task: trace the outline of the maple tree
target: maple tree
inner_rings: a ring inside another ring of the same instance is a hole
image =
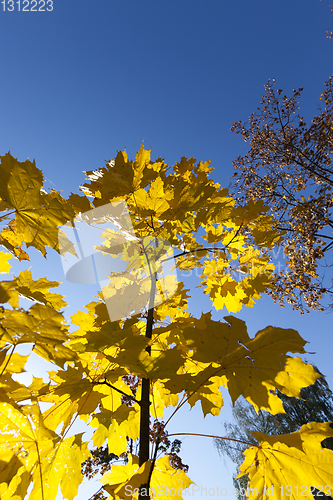
[[[333,200],[332,196],[333,176],[332,162],[333,142],[333,80],[331,76],[325,84],[325,89],[320,97],[323,106],[308,126],[298,113],[300,96],[303,89],[295,89],[292,96],[288,98],[281,89],[275,90],[273,81],[269,81],[265,87],[266,92],[256,112],[252,113],[247,124],[240,121],[234,123],[231,130],[242,136],[243,140],[250,143],[250,148],[247,154],[239,157],[234,161],[237,197],[243,202],[262,200],[269,209],[274,218],[273,228],[284,235],[275,247],[283,250],[287,258],[286,265],[274,273],[275,285],[269,292],[273,299],[283,305],[286,301],[301,312],[308,311],[307,307],[316,310],[323,310],[321,300],[323,296],[332,294],[332,287],[323,283],[324,274],[318,270],[319,265],[324,265],[321,259],[331,251],[333,246],[332,227],[332,212]]]
[[[66,321],[62,309],[66,304],[62,295],[49,291],[60,284],[45,278],[34,279],[28,270],[0,283],[1,311],[0,400],[0,495],[3,499],[55,500],[59,487],[63,498],[74,499],[82,480],[81,466],[92,456],[89,446],[102,447],[107,441],[109,454],[126,457],[126,463],[114,466],[102,476],[103,490],[112,498],[181,498],[181,491],[192,484],[184,466],[168,450],[158,459],[157,454],[168,435],[168,422],[187,402],[191,407],[199,401],[204,415],[218,415],[223,405],[221,386],[228,389],[234,403],[241,394],[256,410],[263,409],[274,414],[284,411],[276,390],[288,396],[299,397],[301,388],[314,383],[319,375],[312,366],[289,354],[303,354],[305,342],[297,331],[269,326],[251,338],[243,321],[232,316],[216,322],[209,311],[196,318],[188,310],[188,291],[171,272],[164,274],[163,264],[169,259],[172,246],[174,266],[179,270],[201,269],[200,285],[216,310],[238,311],[244,306],[250,307],[270,286],[274,267],[267,252],[280,239],[262,202],[252,202],[240,207],[228,193],[208,177],[212,170],[209,163],[183,158],[171,168],[160,158],[151,162],[150,153],[142,145],[133,162],[129,160],[125,150],[103,168],[87,172],[87,181],[82,187],[83,195],[71,194],[67,200],[54,190],[48,193],[43,188],[43,175],[34,163],[18,161],[9,154],[1,157],[1,243],[5,250],[0,253],[0,272],[8,273],[12,257],[22,261],[29,259],[28,247],[35,247],[45,258],[47,247],[75,257],[77,251],[63,228],[75,227],[79,220],[98,229],[106,221],[118,229],[100,230],[101,242],[93,250],[103,257],[121,259],[126,266],[124,272],[111,272],[98,297]],[[248,449],[242,470],[249,475],[251,488],[250,498],[265,498],[265,488],[278,483],[283,486],[322,484],[333,486],[332,458],[319,443],[333,433],[328,424],[310,423],[297,433],[281,436],[255,435],[259,444]],[[34,376],[30,385],[21,384],[17,376],[23,372],[29,356],[20,354],[19,347],[30,343],[33,353],[54,364],[47,383]],[[72,433],[73,423],[80,418],[94,430],[91,441],[84,442],[82,433]],[[125,303],[127,313],[120,319],[110,320]],[[111,203],[115,210],[111,217],[99,209]],[[28,309],[21,307],[20,296],[34,302]],[[163,419],[165,407],[175,407],[166,423]],[[134,453],[133,441],[138,443],[138,454]],[[277,460],[281,466],[277,469],[270,464]],[[42,412],[41,403],[48,403],[48,408]],[[281,475],[282,468],[293,473]]]

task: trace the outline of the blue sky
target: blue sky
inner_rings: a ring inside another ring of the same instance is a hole
[[[144,139],[154,158],[160,156],[172,164],[183,156],[212,161],[214,179],[227,187],[233,172],[231,160],[248,149],[238,136],[231,135],[230,128],[234,120],[245,120],[259,103],[267,80],[275,78],[278,86],[288,93],[297,87],[303,87],[302,115],[310,119],[316,111],[324,83],[333,72],[332,56],[333,42],[326,39],[326,30],[333,29],[328,0],[163,0],[54,0],[52,12],[19,12],[17,1],[13,12],[3,11],[4,3],[0,3],[0,155],[9,152],[23,162],[28,156],[44,172],[47,188],[55,187],[66,195],[76,191],[85,178],[81,171],[99,168],[125,146],[132,158]],[[308,349],[318,353],[307,358],[319,366],[333,388],[331,360],[332,315],[318,312],[303,316],[287,307],[282,309],[265,297],[253,309],[243,310],[238,316],[246,320],[251,334],[268,325],[296,328],[309,343]],[[204,487],[226,487],[231,494],[232,464],[227,472],[210,442],[201,438],[184,440],[184,461],[190,465],[190,477]],[[221,432],[223,415],[230,417],[229,409],[214,419],[206,419],[204,424],[195,408],[191,414],[179,418],[172,430],[213,433]],[[51,259],[52,265],[40,257],[35,275],[62,280],[60,260]],[[78,291],[67,284],[66,293],[73,310],[89,301],[92,288]],[[79,500],[87,500],[92,493],[87,488],[80,491]],[[196,300],[195,307],[207,311],[210,303]],[[221,311],[213,316],[221,319],[227,312]]]

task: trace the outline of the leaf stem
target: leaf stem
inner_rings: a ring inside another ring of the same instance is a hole
[[[36,443],[36,448],[38,457],[38,461],[40,473],[41,488],[41,492],[42,500],[44,500],[44,493],[43,482],[42,471],[40,455],[39,450],[38,443],[36,440],[35,445]]]

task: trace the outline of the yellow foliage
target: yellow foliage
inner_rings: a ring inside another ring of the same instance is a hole
[[[131,498],[138,498],[139,487],[147,481],[152,463],[151,459],[139,467],[138,457],[132,456],[126,466],[120,465],[112,467],[112,471],[105,474],[101,480],[104,485],[105,490],[110,494],[110,498],[117,500],[122,500],[130,495]],[[155,461],[150,486],[150,493],[155,497],[157,496],[164,500],[172,498],[178,499],[182,499],[182,492],[192,484],[194,484],[182,470],[175,470],[170,464],[169,456],[165,456]]]
[[[311,485],[320,491],[319,495],[332,495],[333,485],[332,450],[321,448],[321,442],[326,438],[333,436],[333,432],[328,423],[310,423],[302,426],[300,430],[289,435],[269,436],[257,432],[253,432],[254,437],[258,440],[259,446],[250,448],[244,452],[245,460],[240,467],[241,475],[248,473],[250,482],[248,499],[265,500],[269,498],[277,500],[284,498],[300,499],[311,495]]]
[[[187,401],[192,408],[199,401],[204,415],[218,415],[224,405],[220,387],[227,388],[234,403],[241,394],[256,407],[275,413],[284,411],[275,389],[289,396],[299,397],[301,388],[313,383],[319,375],[298,357],[287,354],[303,354],[305,342],[296,331],[268,326],[250,339],[244,322],[231,316],[225,318],[226,322],[213,321],[209,312],[197,319],[188,310],[189,292],[179,278],[200,267],[200,284],[216,310],[239,311],[244,306],[250,307],[271,285],[273,266],[264,247],[271,248],[282,236],[274,230],[261,201],[237,208],[228,191],[209,179],[210,164],[184,158],[171,168],[160,158],[153,162],[143,143],[134,161],[129,160],[126,151],[120,152],[100,170],[87,172],[87,183],[81,188],[88,197],[73,194],[66,200],[56,191],[44,192],[42,174],[33,161],[19,162],[9,154],[1,157],[0,176],[1,217],[7,224],[0,234],[0,243],[6,250],[0,253],[0,273],[9,273],[9,259],[27,260],[29,256],[21,246],[33,247],[46,256],[46,246],[58,250],[59,227],[95,208],[116,202],[117,211],[125,200],[129,219],[123,235],[113,229],[101,231],[103,244],[95,246],[95,251],[118,257],[127,264],[125,273],[113,273],[97,299],[72,316],[68,326],[61,309],[66,306],[62,295],[50,291],[60,284],[45,277],[34,278],[30,270],[22,271],[12,279],[0,282],[0,401],[0,496],[2,500],[24,500],[29,492],[29,500],[55,500],[59,486],[64,499],[73,499],[82,481],[81,464],[90,454],[81,434],[67,436],[76,419],[80,417],[93,431],[91,442],[95,447],[108,443],[109,452],[128,457],[128,464],[114,466],[102,479],[105,491],[115,500],[127,498],[125,494],[131,489],[133,499],[138,497],[138,488],[148,486],[162,499],[179,498],[191,482],[183,470],[175,468],[168,453],[158,459],[152,454],[143,461],[129,452],[128,441],[139,439],[145,407],[163,431],[162,419],[167,406],[179,408]],[[249,473],[252,487],[281,484],[299,485],[305,473],[313,482],[331,484],[332,456],[318,447],[318,440],[329,435],[328,426],[309,423],[292,436],[272,437],[257,435],[259,446],[248,450],[242,471]],[[29,355],[23,356],[14,350],[22,344],[28,345],[35,354],[54,364],[55,370],[49,372],[49,381],[34,377],[28,386],[17,381],[14,375],[24,373]],[[163,264],[171,263],[179,272],[177,284],[173,275],[161,278]],[[20,308],[19,296],[34,302],[29,309]],[[114,322],[110,317],[121,309],[124,313],[123,319]],[[151,433],[146,438],[152,437],[155,448],[163,436]],[[75,255],[75,249],[68,240],[66,248]],[[38,403],[49,403],[42,414]],[[289,472],[281,479],[281,467]]]

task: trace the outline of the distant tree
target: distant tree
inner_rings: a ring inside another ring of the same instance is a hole
[[[325,84],[325,89],[320,98],[323,105],[308,126],[298,112],[302,88],[294,90],[292,96],[288,98],[281,89],[274,90],[274,81],[269,81],[265,87],[266,92],[257,111],[250,115],[248,125],[240,121],[234,123],[231,130],[241,135],[245,142],[250,141],[250,149],[246,155],[237,157],[233,163],[236,170],[234,174],[236,180],[234,192],[240,202],[261,201],[268,206],[275,220],[274,228],[284,235],[278,244],[287,256],[287,261],[284,269],[277,268],[275,274],[275,287],[269,292],[273,299],[283,305],[285,301],[302,312],[312,309],[317,310],[324,309],[321,300],[326,294],[332,294],[332,287],[323,283],[324,273],[319,273],[318,268],[319,262],[333,247],[332,220],[333,195],[333,167],[332,163],[333,145],[333,80],[331,76]]]
[[[333,421],[333,393],[324,377],[319,377],[314,384],[301,390],[301,399],[286,396],[278,391],[278,396],[282,400],[285,413],[274,415],[260,409],[257,415],[253,406],[242,397],[236,403],[233,412],[236,423],[224,423],[225,431],[224,436],[238,441],[215,439],[215,444],[219,453],[227,456],[239,466],[244,460],[243,452],[247,447],[244,442],[259,444],[250,431],[255,431],[270,435],[287,434],[296,431],[303,425],[309,422],[322,422]],[[237,478],[235,473],[233,479],[234,485],[238,493],[238,500],[244,500],[248,481],[248,475]],[[333,450],[333,438],[327,438],[322,443],[322,447]],[[315,499],[332,498],[321,494],[317,494],[319,490],[313,489],[312,494]],[[320,373],[316,367],[316,371]]]

